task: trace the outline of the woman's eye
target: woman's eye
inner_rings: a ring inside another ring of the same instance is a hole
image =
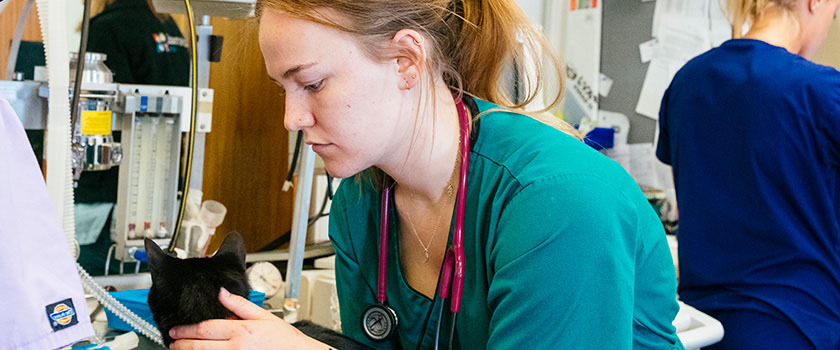
[[[316,92],[321,90],[323,86],[324,80],[321,80],[317,82],[312,84],[310,84],[305,86],[305,89],[314,92]]]

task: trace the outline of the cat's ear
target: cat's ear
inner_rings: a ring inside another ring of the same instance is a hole
[[[167,254],[152,240],[148,238],[145,238],[144,241],[145,248],[150,269],[154,270],[159,267],[163,265],[166,260],[172,258]]]
[[[233,256],[240,260],[243,265],[245,264],[246,252],[244,245],[244,241],[240,234],[236,232],[229,233],[221,244],[220,247],[214,256],[228,255]]]

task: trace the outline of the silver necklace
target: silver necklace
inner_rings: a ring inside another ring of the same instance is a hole
[[[424,249],[425,257],[424,264],[430,260],[430,256],[429,249],[436,235],[437,231],[442,215],[442,213],[440,213],[437,218],[436,223],[434,227],[433,232],[428,244],[424,244],[419,235],[410,217],[411,216],[405,216],[408,220],[411,227],[412,231],[423,249]],[[443,204],[448,204],[451,198],[453,187],[451,183],[447,187],[447,199]],[[412,200],[416,201],[413,195],[409,191],[409,194],[412,198]]]

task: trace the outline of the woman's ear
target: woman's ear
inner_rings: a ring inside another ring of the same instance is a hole
[[[397,73],[400,77],[398,88],[405,90],[409,90],[417,86],[421,79],[421,73],[425,71],[427,57],[426,44],[425,39],[419,32],[409,29],[404,29],[397,32],[393,38],[392,43],[398,52],[397,65]]]
[[[815,13],[821,6],[825,5],[826,0],[808,0],[807,3],[808,9],[811,14]]]

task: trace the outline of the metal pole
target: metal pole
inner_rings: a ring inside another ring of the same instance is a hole
[[[202,16],[202,24],[197,27],[197,48],[198,74],[198,89],[209,88],[210,61],[209,59],[210,49],[210,37],[212,34],[212,28],[209,16]],[[196,132],[193,153],[194,157],[191,172],[191,180],[190,187],[198,190],[202,190],[203,180],[204,154],[206,143],[206,133],[202,132]],[[198,106],[193,107],[198,109]]]
[[[285,314],[284,319],[289,322],[297,322],[298,301],[300,290],[300,282],[303,263],[306,238],[314,172],[315,155],[311,146],[307,145],[301,149],[302,154],[300,166],[299,181],[295,193],[295,201],[293,222],[289,250],[290,255],[288,260],[286,277],[287,285],[284,307]]]

